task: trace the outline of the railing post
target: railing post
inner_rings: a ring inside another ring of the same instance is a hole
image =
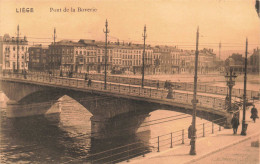
[[[129,144],[128,147],[128,155],[127,162],[129,162]]]
[[[212,121],[212,134],[214,134],[214,123]]]
[[[174,147],[173,146],[172,139],[172,131],[171,134],[171,144],[170,148]]]
[[[120,92],[120,83],[119,85],[119,94]]]
[[[110,84],[110,92],[111,90],[111,82]]]
[[[130,83],[129,85],[129,94],[130,92]]]
[[[161,90],[161,99],[163,99],[163,90]]]
[[[142,87],[139,87],[139,96],[140,94],[140,88]]]
[[[205,137],[205,124],[203,122],[203,137]]]
[[[182,144],[184,144],[184,129],[182,129]]]
[[[159,135],[158,137],[158,148],[157,152],[160,152],[159,147]]]
[[[151,87],[150,89],[150,98],[151,96]]]
[[[143,157],[145,157],[145,151],[143,151]]]

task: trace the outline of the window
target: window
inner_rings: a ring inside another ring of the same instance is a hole
[[[6,67],[10,67],[10,63],[8,62],[6,62]]]

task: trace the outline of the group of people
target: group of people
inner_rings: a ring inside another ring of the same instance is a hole
[[[232,119],[231,122],[233,130],[233,133],[236,134],[237,134],[237,130],[239,125],[240,125],[239,120],[239,116],[238,114],[234,114]],[[259,118],[258,115],[258,111],[255,107],[255,105],[253,105],[253,108],[251,110],[251,114],[250,118],[253,119],[253,120],[255,124],[256,119]]]
[[[232,126],[233,130],[233,134],[237,134],[237,130],[240,124],[239,121],[239,117],[238,113],[234,113],[233,117],[231,121]],[[256,118],[260,118],[258,116],[258,111],[255,107],[255,105],[253,105],[253,108],[251,110],[251,117],[249,118],[253,119],[254,123],[256,119]],[[188,129],[188,138],[191,139],[192,137],[193,132],[192,131],[192,124],[191,124]],[[196,132],[196,129],[195,130]],[[190,143],[191,145],[191,142]]]
[[[164,89],[168,89],[172,87],[172,86],[171,82],[166,80],[164,85]]]

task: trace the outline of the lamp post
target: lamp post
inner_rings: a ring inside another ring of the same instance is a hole
[[[248,43],[248,39],[246,39],[246,46],[245,59],[245,63],[244,78],[244,88],[243,103],[243,115],[242,128],[241,135],[245,135],[244,136],[246,135],[247,125],[245,122],[245,118],[246,112],[245,113],[246,107],[246,90],[247,74],[247,55],[248,51],[247,53]]]
[[[198,49],[199,39],[199,26],[197,30],[196,45],[195,62],[195,66],[194,83],[194,90],[192,103],[193,107],[192,124],[192,129],[191,144],[190,155],[196,155],[196,149],[195,145],[196,147],[195,141],[196,143],[196,106],[198,102],[197,98],[196,100],[197,90],[197,75],[198,61],[198,57],[199,53]]]
[[[227,85],[229,89],[229,98],[228,96],[229,100],[228,103],[229,103],[228,107],[228,111],[231,112],[232,110],[232,89],[235,84],[235,78],[237,77],[235,73],[234,71],[233,73],[233,69],[230,67],[229,73],[227,72],[225,76],[227,83]]]

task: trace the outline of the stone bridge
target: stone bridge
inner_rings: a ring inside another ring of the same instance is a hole
[[[20,117],[45,114],[54,105],[60,105],[59,100],[62,96],[67,95],[74,99],[86,108],[93,115],[92,119],[92,132],[97,133],[106,129],[125,127],[136,127],[127,133],[133,133],[148,115],[152,111],[159,109],[165,109],[172,110],[184,113],[191,113],[192,107],[191,101],[193,98],[193,94],[184,93],[174,90],[171,98],[167,98],[168,91],[163,89],[159,89],[152,87],[147,87],[141,88],[140,86],[118,83],[107,83],[107,87],[105,90],[103,81],[92,81],[91,85],[88,85],[86,81],[82,79],[58,77],[54,77],[46,75],[34,74],[29,74],[25,75],[8,73],[1,76],[1,89],[9,99],[7,106],[7,117]],[[211,120],[214,118],[225,117],[228,123],[232,115],[226,111],[225,100],[221,98],[198,95],[197,114],[199,117]],[[58,108],[54,108],[57,110],[51,112],[59,112]],[[106,132],[101,135],[104,136],[109,132]],[[121,118],[128,118],[126,119],[120,119]]]

